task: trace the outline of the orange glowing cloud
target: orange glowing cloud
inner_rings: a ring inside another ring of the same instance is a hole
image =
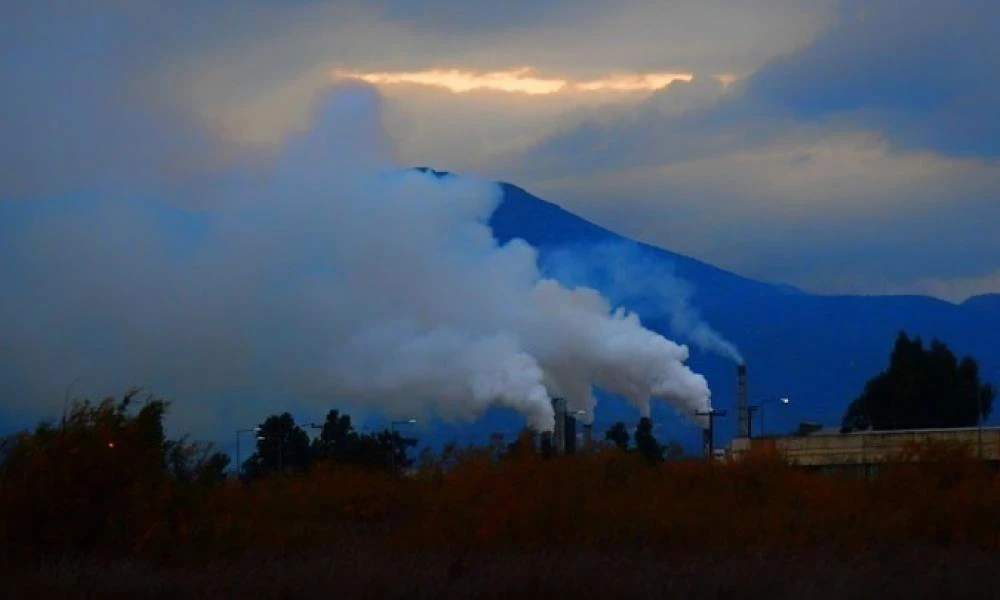
[[[458,69],[438,69],[404,72],[363,72],[335,70],[329,74],[335,79],[350,79],[361,80],[374,85],[414,84],[443,88],[455,93],[462,93],[480,90],[486,90],[533,95],[545,95],[563,92],[632,92],[655,91],[663,88],[675,81],[690,81],[694,78],[692,73],[660,73],[616,74],[601,78],[579,81],[564,78],[546,77],[539,75],[530,66],[501,71],[480,72]]]

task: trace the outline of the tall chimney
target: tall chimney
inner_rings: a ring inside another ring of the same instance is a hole
[[[737,437],[744,438],[749,438],[748,419],[747,388],[746,383],[746,364],[739,364],[737,370],[738,379],[737,384],[738,427]]]
[[[564,418],[565,425],[564,432],[564,454],[575,454],[577,450],[576,423],[576,417],[567,414]]]
[[[709,420],[709,424],[703,431],[703,452],[706,459],[713,459],[713,420],[710,415]]]
[[[552,403],[555,415],[555,425],[552,438],[555,454],[564,454],[566,450],[566,418],[567,404],[565,399],[561,398],[553,398]]]
[[[539,437],[539,449],[542,456],[548,459],[553,453],[552,432],[548,431],[542,431]]]

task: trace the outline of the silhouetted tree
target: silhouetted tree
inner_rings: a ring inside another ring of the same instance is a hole
[[[331,409],[327,415],[320,435],[311,445],[311,457],[317,461],[329,460],[341,463],[398,471],[410,468],[414,464],[407,452],[409,448],[416,446],[417,440],[403,436],[398,432],[387,430],[375,433],[360,434],[353,429],[350,416]]]
[[[863,393],[848,406],[842,421],[842,431],[874,429],[879,430],[922,428],[970,427],[991,414],[995,392],[991,385],[980,382],[978,363],[968,356],[959,361],[948,347],[936,339],[925,349],[919,336],[911,340],[904,332],[899,332],[887,369],[866,383]]]
[[[663,449],[665,461],[676,461],[684,458],[685,452],[682,445],[675,441],[670,440]]]
[[[103,544],[108,548],[118,542],[129,548],[137,533],[149,530],[148,520],[153,513],[169,529],[175,528],[192,484],[215,482],[222,478],[229,457],[212,452],[212,444],[191,444],[184,438],[172,441],[164,436],[163,418],[169,403],[149,395],[140,403],[134,401],[140,390],[130,390],[120,400],[110,397],[97,404],[86,400],[74,403],[62,424],[41,423],[32,431],[17,436],[0,467],[0,493],[6,541],[44,552],[92,549]],[[16,487],[4,487],[4,482],[16,482]]]
[[[164,445],[166,467],[168,472],[174,480],[185,483],[195,482],[201,484],[209,484],[225,480],[226,470],[231,461],[228,455],[214,451],[214,443],[189,443],[186,435],[178,440],[167,440]]]
[[[657,464],[663,461],[663,449],[657,441],[652,433],[653,429],[652,421],[647,417],[642,417],[639,422],[634,436],[638,453],[648,462],[652,464]]]
[[[231,461],[230,457],[226,454],[221,452],[211,452],[200,461],[196,469],[196,474],[195,481],[200,484],[207,485],[224,481]]]
[[[245,472],[251,477],[290,469],[303,470],[308,467],[310,458],[310,444],[308,436],[294,421],[290,413],[285,412],[280,415],[272,415],[259,425],[260,429],[257,441],[257,450],[244,464]]]
[[[605,439],[612,442],[620,449],[624,451],[628,450],[630,439],[630,435],[624,422],[618,421],[605,433]]]
[[[384,430],[376,436],[379,445],[383,450],[383,454],[389,456],[388,467],[398,472],[407,470],[413,466],[413,461],[408,455],[408,448],[415,447],[418,443],[416,439],[402,436],[399,432],[395,431]]]
[[[336,410],[330,410],[325,419],[320,436],[312,444],[312,456],[318,460],[333,460],[343,462],[350,462],[352,449],[357,441],[358,434],[354,431],[349,414],[342,414]]]
[[[529,428],[525,427],[519,433],[517,437],[514,441],[507,445],[504,458],[524,458],[536,454],[536,448],[535,444],[536,436],[534,432]]]
[[[357,436],[352,443],[348,457],[348,462],[364,466],[373,467],[396,472],[407,469],[413,465],[413,460],[407,455],[407,449],[417,445],[417,440],[410,438],[405,438],[398,432],[383,430],[382,432]]]

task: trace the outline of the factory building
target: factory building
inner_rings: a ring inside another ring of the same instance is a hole
[[[744,438],[734,438],[727,451],[727,456],[737,460],[753,449],[764,449],[777,452],[785,461],[791,465],[824,472],[840,472],[870,475],[878,471],[879,465],[898,457],[915,444],[946,443],[965,445],[971,453],[995,467],[1000,465],[1000,427],[983,427],[851,432],[842,434],[838,429],[801,427],[799,434],[789,436],[758,439]]]
[[[747,369],[742,363],[737,369],[737,435],[726,449],[712,449],[712,412],[724,415],[724,411],[708,411],[708,426],[705,431],[705,455],[717,460],[739,459],[752,450],[759,449],[776,452],[790,465],[816,471],[852,473],[867,475],[876,473],[880,465],[901,456],[912,446],[932,443],[962,444],[972,453],[995,468],[1000,466],[1000,427],[980,427],[851,432],[843,433],[837,428],[825,428],[813,423],[802,423],[795,434],[787,436],[751,438],[750,417],[754,408],[761,409],[747,404]]]

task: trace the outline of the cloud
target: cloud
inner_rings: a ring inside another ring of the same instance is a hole
[[[455,93],[462,93],[478,90],[488,90],[531,95],[543,95],[567,92],[639,92],[660,90],[675,81],[689,81],[694,77],[689,73],[618,73],[595,79],[576,81],[568,79],[539,76],[531,66],[503,71],[479,72],[460,69],[437,69],[409,72],[353,72],[334,69],[331,74],[334,79],[356,79],[375,85],[416,84],[443,88]]]
[[[635,0],[610,5],[593,2],[497,5],[480,0],[464,3],[461,12],[434,0],[418,3],[363,1],[330,3],[252,4],[253,11],[236,2],[213,3],[212,11],[199,16],[197,30],[215,31],[215,36],[188,35],[184,46],[171,49],[168,81],[158,87],[167,94],[182,95],[182,102],[210,122],[222,122],[242,140],[269,141],[302,124],[312,94],[330,84],[324,75],[331,71],[394,76],[456,69],[476,73],[505,73],[526,66],[551,79],[623,87],[648,85],[634,78],[595,83],[614,74],[695,73],[724,75],[750,72],[771,57],[808,42],[829,20],[828,2],[804,6],[791,0],[759,0],[724,9],[719,1],[666,3]],[[461,156],[463,148],[455,148],[453,154]]]
[[[890,280],[901,289],[921,279],[976,278],[995,271],[1000,248],[994,225],[1000,217],[1000,166],[990,161],[944,157],[928,152],[899,154],[884,140],[873,134],[836,134],[816,130],[811,136],[795,136],[730,152],[656,165],[537,181],[529,189],[592,220],[631,237],[684,253],[748,276],[771,281],[783,281],[821,293],[887,293]]]
[[[593,289],[568,289],[539,273],[535,250],[519,239],[498,246],[486,222],[500,199],[500,186],[475,178],[441,177],[397,169],[382,125],[377,91],[362,87],[330,94],[317,104],[306,131],[291,137],[270,160],[222,172],[192,200],[151,180],[138,186],[106,187],[101,193],[0,204],[0,278],[8,293],[0,297],[0,363],[9,366],[0,382],[21,408],[50,406],[61,380],[81,376],[104,393],[138,382],[166,395],[215,396],[253,389],[258,396],[228,410],[229,418],[249,421],[275,409],[275,398],[289,395],[304,399],[314,415],[336,403],[383,411],[391,416],[438,415],[450,420],[473,419],[495,404],[513,408],[536,429],[552,429],[551,396],[564,395],[574,410],[594,411],[591,385],[622,395],[647,415],[651,396],[662,399],[695,422],[694,412],[711,406],[707,380],[687,368],[688,349],[644,328],[636,315],[615,309]],[[133,141],[156,145],[156,138]]]
[[[610,5],[595,2],[507,3],[503,7],[484,1],[464,2],[461,12],[437,0],[416,3],[374,0],[270,2],[180,2],[99,0],[85,5],[43,0],[7,8],[2,25],[0,75],[7,84],[0,102],[0,121],[6,136],[0,143],[0,159],[12,167],[0,190],[0,197],[27,196],[71,189],[99,172],[112,179],[169,165],[164,177],[173,177],[229,157],[233,144],[274,146],[285,136],[304,127],[313,97],[330,86],[330,70],[360,73],[416,73],[453,68],[478,73],[505,72],[527,65],[549,79],[579,82],[576,93],[608,94],[606,88],[644,88],[661,84],[643,76],[660,73],[745,74],[772,57],[809,41],[830,17],[825,3],[804,7],[791,0],[759,0],[723,10],[717,1],[664,3],[636,0]],[[145,155],[153,148],[127,146],[132,129],[159,127],[176,138],[169,162]],[[193,156],[184,150],[189,136],[202,134],[201,124],[222,133],[226,144],[211,148],[204,139],[196,143],[206,155]],[[538,135],[530,125],[507,122],[522,135]],[[450,156],[465,157],[467,146],[451,147]],[[42,155],[49,159],[47,172],[38,171]]]
[[[156,25],[134,31],[135,15],[128,9],[104,13],[96,6],[44,2],[13,4],[0,22],[0,80],[4,81],[4,93],[0,95],[0,158],[5,174],[0,180],[0,200],[65,192],[114,181],[120,183],[140,177],[170,178],[197,171],[204,165],[220,158],[220,150],[212,147],[202,133],[168,97],[152,97],[140,84],[146,68],[160,61],[158,43],[168,33]],[[159,142],[154,148],[134,140],[154,136]]]
[[[917,289],[921,281],[972,280],[986,283],[997,267],[1000,250],[991,225],[998,217],[997,110],[1000,79],[989,65],[1000,55],[1000,43],[985,24],[999,20],[996,4],[970,0],[957,6],[921,2],[902,11],[896,3],[844,3],[838,22],[798,50],[774,59],[757,71],[723,90],[706,78],[672,84],[638,105],[618,107],[556,131],[526,150],[506,156],[497,171],[544,196],[626,234],[707,260],[745,275],[781,281],[820,292],[875,292],[890,289]]]
[[[995,108],[1000,100],[1000,78],[995,77],[1000,54],[1000,40],[996,36],[994,24],[1000,21],[1000,4],[984,0],[964,0],[947,4],[925,0],[900,5],[893,2],[846,2],[839,22],[802,51],[777,59],[757,72],[749,82],[746,101],[807,121],[836,115],[867,129],[883,132],[899,149],[932,149],[949,155],[1000,156],[1000,115]]]
[[[801,46],[829,23],[833,2],[804,3],[794,0],[756,0],[735,4],[721,0],[683,0],[667,3],[650,0],[627,0],[613,4],[591,1],[556,0],[542,4],[518,0],[500,5],[483,0],[468,1],[459,12],[444,0],[389,1],[370,4],[386,23],[410,31],[428,32],[440,45],[433,63],[448,55],[441,43],[457,46],[465,68],[492,70],[525,64],[575,77],[622,69],[629,71],[673,71],[680,68],[698,72],[751,71],[770,58]],[[425,58],[422,47],[413,47],[415,59]]]

